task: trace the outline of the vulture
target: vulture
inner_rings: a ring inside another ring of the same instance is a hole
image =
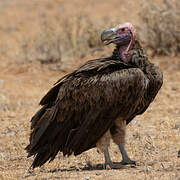
[[[133,164],[136,162],[130,159],[125,149],[125,127],[133,120],[135,116],[144,113],[157,94],[161,87],[163,82],[163,76],[160,68],[151,63],[148,59],[136,37],[136,28],[129,22],[125,22],[114,27],[103,31],[101,35],[102,44],[108,45],[112,43],[116,45],[112,54],[107,57],[88,61],[78,69],[58,80],[55,84],[40,101],[41,109],[31,118],[31,131],[29,143],[26,148],[29,157],[35,156],[31,167],[34,168],[41,166],[48,161],[53,161],[59,151],[65,156],[78,155],[92,148],[97,147],[99,151],[104,154],[105,162],[104,167],[109,167],[113,169],[122,168],[122,165]],[[118,163],[112,162],[108,149],[110,145],[111,138],[118,147],[122,156],[122,161]]]

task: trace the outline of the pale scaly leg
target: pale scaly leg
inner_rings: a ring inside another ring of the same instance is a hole
[[[122,157],[122,161],[120,162],[122,165],[133,164],[131,165],[136,165],[136,162],[132,160],[129,158],[125,149],[124,144],[120,144],[119,147]]]
[[[136,164],[135,161],[134,161],[129,158],[125,149],[125,133],[126,125],[126,121],[125,121],[121,119],[117,119],[115,123],[110,130],[113,140],[118,146],[120,150],[122,157],[122,161],[119,163],[122,165],[132,164],[134,165]]]
[[[98,149],[99,150],[103,153],[104,153],[105,161],[104,168],[107,169],[108,169],[108,167],[111,169],[117,169],[122,167],[122,165],[118,165],[113,163],[111,160],[108,149],[110,145],[110,141],[111,137],[109,130],[103,135],[103,136],[96,144],[96,146]]]
[[[104,151],[105,163],[105,169],[108,169],[108,165],[110,169],[119,169],[123,167],[122,164],[118,163],[113,163],[111,160],[108,149],[107,147]]]

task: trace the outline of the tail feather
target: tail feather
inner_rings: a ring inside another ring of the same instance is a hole
[[[59,151],[63,151],[66,141],[68,137],[69,131],[75,127],[75,125],[72,120],[71,122],[70,119],[74,118],[73,114],[67,114],[66,112],[66,116],[64,116],[62,111],[61,113],[59,109],[60,104],[57,103],[55,106],[48,108],[42,110],[35,118],[39,117],[39,119],[36,119],[36,122],[30,137],[30,144],[25,148],[28,153],[28,157],[33,156],[34,154],[35,158],[32,167],[34,168],[42,165],[49,160],[52,161],[55,157]],[[63,121],[56,121],[59,120],[59,115],[63,115],[60,119]],[[62,120],[64,119],[62,117],[66,118],[66,120]]]
[[[53,161],[59,150],[58,148],[54,148],[47,146],[47,147],[44,151],[40,152],[37,153],[33,162],[31,166],[34,168],[41,166],[49,160],[49,162]]]
[[[41,166],[48,161],[51,155],[51,153],[48,149],[47,151],[40,153],[36,154],[35,158],[31,166],[34,168]]]
[[[30,143],[30,149],[32,149],[36,146],[47,129],[48,127],[49,129],[50,124],[55,120],[58,112],[58,107],[57,109],[58,104],[50,108],[46,108],[46,109],[42,115],[42,112],[39,120],[37,120],[36,125],[34,128],[32,134],[31,132]]]

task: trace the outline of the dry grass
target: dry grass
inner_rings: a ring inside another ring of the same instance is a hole
[[[98,21],[94,21],[87,15],[77,13],[62,19],[61,22],[56,21],[55,25],[49,23],[47,16],[43,16],[43,21],[39,25],[41,30],[32,36],[24,38],[22,42],[21,49],[21,55],[24,55],[23,59],[26,61],[31,61],[38,60],[42,63],[59,63],[60,65],[61,60],[65,61],[68,59],[83,58],[91,55],[92,56],[96,55],[101,56],[105,54],[103,51],[102,44],[100,40],[100,34],[105,28],[113,26],[122,21],[118,18],[111,19],[105,16]],[[143,43],[148,54],[152,55],[169,55],[174,56],[179,54],[180,50],[180,15],[179,11],[180,7],[180,4],[178,0],[173,0],[173,4],[168,0],[164,0],[163,4],[158,4],[152,1],[143,1],[142,5],[142,9],[139,14],[141,20],[141,24],[139,27],[139,39]]]
[[[21,55],[23,55],[23,60],[29,62],[33,62],[31,61],[37,60],[44,64],[56,63],[60,63],[62,58],[64,61],[77,58],[83,58],[89,56],[98,55],[104,55],[103,49],[103,45],[100,39],[100,36],[103,30],[108,27],[111,27],[114,22],[107,19],[109,18],[105,17],[99,22],[94,23],[88,16],[86,16],[79,14],[74,15],[70,16],[62,21],[59,26],[53,26],[47,23],[47,20],[45,19],[43,24],[42,24],[39,32],[30,37],[26,38],[22,41],[21,50]]]
[[[54,32],[51,28],[47,26],[43,26],[41,32],[35,34],[33,38],[31,37],[22,41],[21,50],[22,51],[21,53],[23,57],[23,60],[27,62],[31,62],[35,60],[37,60],[41,62],[43,64],[57,63],[58,65],[61,61],[61,41],[59,35]]]
[[[102,46],[100,39],[100,33],[102,29],[101,27],[100,29],[100,25],[96,24],[96,27],[87,16],[83,16],[79,14],[71,17],[66,20],[63,24],[64,29],[63,30],[63,35],[62,39],[63,49],[64,54],[69,57],[69,56],[75,58],[83,58],[87,56],[87,54],[88,54],[96,50],[101,48]],[[71,29],[70,30],[70,31],[67,30]]]
[[[178,0],[164,0],[162,4],[158,4],[152,1],[143,1],[142,6],[142,11],[140,11],[141,23],[139,36],[141,41],[144,43],[149,54],[154,55],[169,55],[173,56],[178,55],[180,54],[180,1]]]

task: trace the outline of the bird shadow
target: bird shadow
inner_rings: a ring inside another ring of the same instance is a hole
[[[63,172],[78,171],[88,171],[101,170],[105,170],[104,164],[94,164],[94,165],[88,162],[84,167],[77,168],[76,166],[72,166],[68,168],[62,168],[64,169],[58,168],[57,168],[47,171],[51,173],[59,172]],[[126,169],[130,167],[133,168],[135,168],[135,166],[122,165],[122,168],[119,169]],[[107,170],[111,170],[109,169],[111,168],[107,169]]]

